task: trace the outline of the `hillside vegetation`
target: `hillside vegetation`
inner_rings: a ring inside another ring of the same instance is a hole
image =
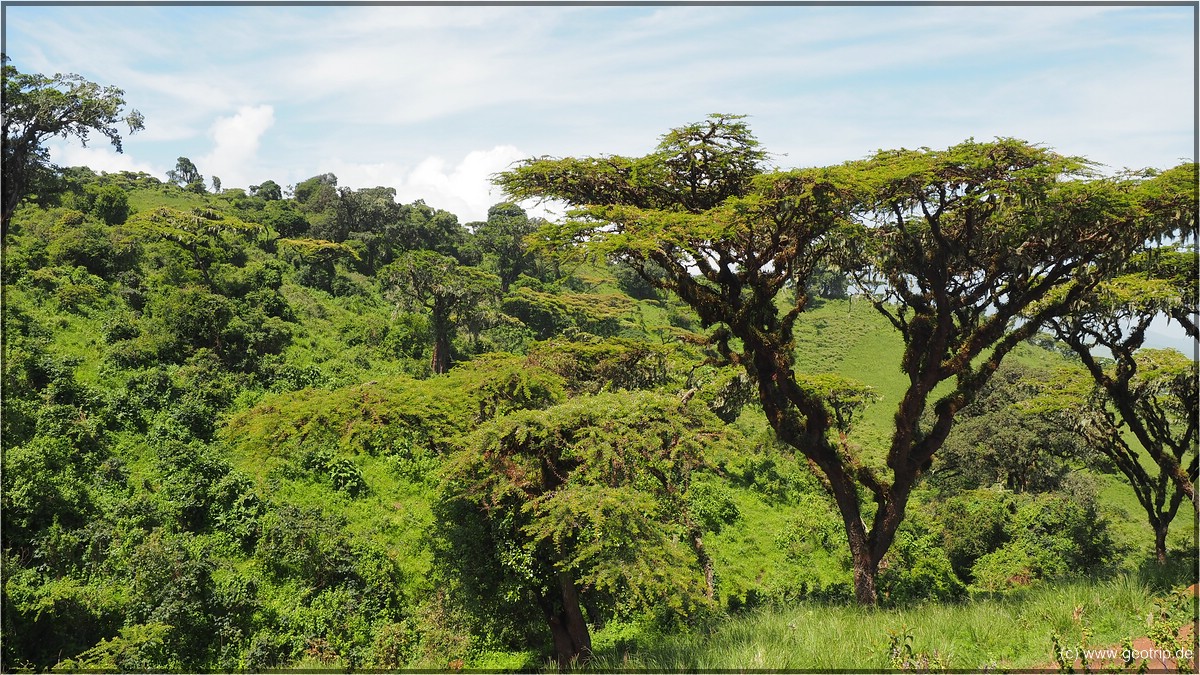
[[[816,473],[772,432],[741,369],[713,357],[693,310],[648,285],[628,267],[596,258],[568,261],[531,250],[522,242],[538,224],[513,205],[496,205],[486,222],[467,224],[421,203],[397,205],[386,189],[339,191],[328,173],[295,186],[289,198],[265,189],[204,194],[140,174],[100,174],[71,168],[56,189],[17,210],[4,254],[3,668],[221,671],[302,668],[541,669],[562,651],[558,642],[587,639],[594,669],[714,669],[1025,668],[1054,663],[1052,639],[1114,643],[1188,614],[1168,607],[1171,588],[1194,582],[1195,522],[1186,516],[1171,524],[1167,565],[1152,563],[1154,541],[1132,492],[1108,461],[1051,416],[1017,409],[1015,388],[1079,366],[1046,338],[1019,346],[924,476],[879,575],[881,611],[850,608],[855,588],[840,517]],[[796,326],[796,367],[817,385],[851,378],[867,393],[845,441],[882,464],[906,378],[898,367],[903,341],[874,306],[834,290],[807,311]],[[577,594],[590,635],[572,633],[568,607],[551,602],[558,592]]]

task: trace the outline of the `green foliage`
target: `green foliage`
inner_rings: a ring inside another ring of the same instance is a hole
[[[937,532],[914,526],[910,523],[908,528],[902,527],[897,533],[895,542],[881,564],[882,569],[879,579],[879,588],[884,599],[890,602],[897,603],[928,599],[943,601],[961,599],[966,595],[967,587],[957,576]]]
[[[497,418],[475,431],[448,463],[441,508],[456,514],[462,530],[453,528],[445,536],[442,563],[465,590],[471,606],[478,601],[480,618],[505,614],[501,607],[528,612],[531,596],[542,608],[551,628],[580,614],[580,604],[603,607],[606,614],[634,611],[656,605],[686,616],[704,605],[696,554],[676,539],[690,530],[686,496],[692,473],[703,465],[703,446],[697,437],[719,438],[711,418],[702,407],[657,394],[626,392],[579,397],[543,411],[524,411]],[[481,536],[484,546],[461,547]],[[564,654],[559,646],[560,661],[580,653]]]
[[[961,493],[931,506],[935,516],[942,526],[942,543],[955,573],[967,583],[973,582],[972,569],[979,558],[998,549],[1010,539],[1010,529],[1008,525],[1017,508],[1016,500],[1009,492],[993,488],[986,488]]]
[[[103,87],[74,74],[48,76],[19,72],[3,55],[3,188],[2,211],[3,233],[7,235],[11,219],[19,202],[49,167],[49,154],[43,143],[56,136],[74,137],[86,144],[93,130],[108,139],[118,153],[123,149],[117,123],[126,122],[130,134],[144,128],[144,117],[135,110],[122,114],[125,103],[123,90],[112,86]]]
[[[525,239],[537,229],[539,223],[530,220],[519,206],[511,203],[500,203],[489,208],[487,221],[476,225],[473,232],[475,241],[487,259],[500,281],[501,292],[506,292],[514,281],[523,274],[534,272],[535,260]]]
[[[1046,383],[1057,380],[1052,372],[1032,370],[1024,366],[1005,364],[983,389],[972,404],[965,408],[931,469],[930,480],[937,487],[953,491],[997,484],[1016,492],[1044,492],[1058,489],[1071,468],[1084,463],[1096,464],[1096,456],[1061,413],[1030,402],[1037,400]],[[1078,402],[1070,407],[1075,414],[1082,406]]]
[[[17,667],[31,668],[52,666],[66,655],[79,654],[105,636],[114,634],[122,622],[126,591],[116,584],[90,586],[72,578],[52,579],[40,574],[31,566],[21,564],[17,557],[6,551],[4,562],[5,577],[4,592],[4,632],[3,659],[6,671]],[[68,625],[71,630],[59,630]]]
[[[581,336],[575,340],[553,339],[534,344],[529,350],[527,359],[532,364],[562,376],[573,393],[597,393],[602,390],[635,389],[651,389],[666,384],[669,379],[667,365],[668,349],[642,341],[619,338],[598,339]]]
[[[90,212],[108,225],[119,225],[124,223],[130,215],[130,209],[127,193],[117,185],[108,185],[103,187],[96,188],[93,194],[89,195],[92,203]]]
[[[1093,394],[1090,381],[1048,369],[1061,365],[1031,346],[1015,350],[1029,372],[1010,377],[1007,365],[966,413],[958,484],[938,476],[914,494],[877,581],[888,608],[868,615],[843,606],[854,597],[852,562],[839,515],[818,472],[772,431],[762,413],[758,372],[722,360],[745,346],[737,335],[699,333],[721,322],[657,293],[677,278],[654,255],[669,248],[703,252],[711,242],[762,244],[764,214],[814,214],[836,171],[758,174],[763,157],[739,120],[726,118],[679,130],[648,157],[560,161],[600,179],[593,193],[619,195],[638,209],[672,205],[661,223],[640,211],[593,213],[632,227],[587,262],[555,257],[521,237],[536,224],[512,205],[498,205],[472,236],[452,215],[418,203],[400,206],[389,188],[339,189],[332,174],[302,182],[292,200],[274,183],[201,195],[143,174],[66,169],[31,186],[7,233],[3,269],[3,670],[257,671],[275,669],[543,669],[566,622],[588,635],[600,669],[888,668],[888,631],[908,624],[907,665],[927,666],[921,655],[950,655],[954,667],[1033,668],[1052,662],[1044,638],[1054,630],[1072,641],[1071,609],[1086,604],[1096,637],[1107,644],[1131,634],[1128,620],[1154,611],[1138,581],[1082,587],[1071,578],[1136,568],[1157,588],[1180,584],[1195,564],[1190,522],[1175,522],[1165,566],[1140,560],[1149,538],[1132,499],[1111,476],[1101,476],[1102,500],[1060,469],[1087,476],[1096,465],[1058,444],[1054,424]],[[908,378],[892,366],[904,345],[872,307],[856,301],[805,299],[801,272],[812,262],[811,282],[842,268],[804,256],[761,268],[793,271],[761,313],[740,315],[761,328],[807,301],[793,332],[794,380],[833,447],[864,473],[884,467],[896,410],[874,401],[902,402]],[[1171,310],[1194,276],[1194,262],[1165,251],[1130,262],[1127,275],[1102,288],[1108,307],[1139,309],[1138,294]],[[1186,417],[1194,366],[1177,353],[1140,350],[1131,384],[1172,423]],[[430,288],[484,287],[485,293],[450,313],[449,349],[459,366],[432,377],[436,292],[422,300],[403,284],[427,272]],[[1171,172],[1133,186],[1146,208],[1186,214],[1184,176]],[[1040,478],[1001,489],[1021,451],[1036,450]],[[548,229],[553,236],[596,233],[587,217]],[[684,193],[694,206],[725,200],[702,218],[677,203]],[[855,492],[868,521],[874,508],[869,487]],[[1172,613],[1150,627],[1166,645]],[[754,304],[747,292],[720,297],[729,306]],[[489,301],[512,274],[502,308]]]
[[[77,213],[65,212],[46,234],[48,241],[45,250],[48,264],[69,267],[82,267],[92,274],[108,279],[133,267],[138,256],[139,243],[132,240],[128,232],[103,226],[76,216]]]
[[[56,523],[69,527],[80,527],[94,512],[91,494],[87,487],[88,465],[96,462],[94,457],[79,457],[76,449],[66,438],[44,435],[25,445],[6,448],[3,458],[5,479],[4,494],[4,519],[6,547],[23,547],[32,543],[29,538]]]
[[[451,337],[458,326],[469,323],[479,310],[481,304],[494,294],[498,287],[498,280],[494,276],[476,268],[461,265],[453,258],[428,250],[409,252],[381,270],[379,275],[387,294],[408,310],[416,308],[429,311],[433,341],[431,368],[435,374],[443,374],[449,370],[451,359]]]
[[[721,531],[722,527],[737,522],[741,516],[740,511],[729,490],[715,480],[696,480],[690,487],[687,494],[687,508],[693,518],[701,525],[704,530],[716,533]]]
[[[123,627],[117,637],[102,640],[93,647],[81,653],[77,657],[59,662],[52,668],[52,672],[81,672],[112,671],[129,672],[155,670],[173,659],[164,640],[173,628],[163,624],[153,623]]]
[[[499,357],[477,361],[474,368],[457,370],[445,378],[423,381],[396,377],[330,391],[308,389],[267,397],[258,405],[231,418],[223,430],[223,438],[238,456],[253,458],[264,473],[281,461],[302,461],[307,451],[337,448],[339,455],[419,455],[412,446],[428,446],[435,454],[444,452],[453,438],[475,424],[515,410],[544,407],[562,397],[561,384],[557,377],[527,366],[522,359]]]
[[[998,591],[1027,585],[1042,580],[1061,578],[1080,570],[1100,571],[1108,564],[1116,553],[1105,519],[1100,515],[1094,494],[1086,486],[1080,486],[1072,496],[1059,495],[1030,496],[1018,502],[1012,519],[1006,524],[1004,542],[997,548],[977,558],[971,570],[975,586],[983,590]]]
[[[1154,530],[1156,556],[1165,562],[1167,531],[1186,495],[1193,498],[1198,468],[1195,444],[1198,427],[1190,412],[1197,407],[1196,363],[1177,351],[1138,348],[1152,315],[1142,315],[1129,340],[1119,338],[1120,330],[1106,344],[1112,348],[1116,363],[1106,367],[1086,350],[1081,356],[1086,368],[1061,368],[1053,381],[1044,383],[1029,404],[1030,408],[1068,420],[1072,431],[1115,465],[1128,482]],[[1077,351],[1084,346],[1079,335],[1068,337]],[[1069,335],[1064,327],[1059,325],[1059,335]],[[1105,319],[1121,324],[1122,320],[1109,316]]]
[[[504,312],[522,321],[540,339],[544,340],[573,329],[601,336],[614,336],[620,331],[624,319],[632,311],[632,304],[627,297],[622,295],[561,292],[553,293],[540,291],[527,287],[519,287],[509,293],[502,301],[501,307]]]
[[[270,228],[284,238],[298,238],[308,233],[310,227],[309,223],[302,213],[290,201],[274,200],[267,202],[259,219],[262,224]]]
[[[178,157],[175,168],[167,172],[167,180],[189,191],[202,194],[205,192],[204,179],[193,162],[185,157]]]
[[[943,150],[890,150],[864,160],[820,169],[763,172],[765,155],[741,118],[716,114],[709,121],[669,131],[655,152],[640,158],[531,159],[496,180],[514,198],[559,198],[574,208],[567,222],[540,230],[543,248],[621,260],[692,307],[705,327],[717,325],[710,342],[725,360],[742,364],[758,386],[760,403],[773,430],[823,474],[840,507],[854,558],[857,598],[865,604],[875,602],[874,574],[905,515],[905,506],[920,475],[941,448],[960,410],[973,400],[1005,357],[1047,320],[1070,311],[1087,290],[1124,265],[1148,241],[1176,233],[1189,218],[1142,208],[1160,194],[1154,178],[1089,176],[1087,163],[1013,138],[981,143],[970,140]],[[795,327],[810,306],[809,290],[831,268],[849,275],[904,340],[899,369],[910,378],[896,404],[885,464],[871,462],[847,439],[852,415],[871,402],[870,392],[795,371]],[[870,525],[862,515],[860,488],[879,506]],[[1162,193],[1187,192],[1183,180],[1175,180]],[[667,271],[656,277],[649,266]]]
[[[889,664],[893,670],[905,671],[928,672],[943,672],[949,669],[949,661],[947,657],[935,650],[931,654],[915,650],[913,646],[914,638],[912,631],[907,626],[903,626],[898,630],[889,630],[887,652]]]
[[[358,253],[347,244],[317,239],[280,239],[276,243],[279,249],[281,259],[292,263],[299,272],[297,279],[301,284],[329,292],[334,292],[335,282],[339,280],[337,268],[339,262],[346,262],[360,259]]]
[[[696,392],[697,397],[706,404],[713,413],[726,423],[731,423],[738,419],[744,408],[756,400],[756,393],[750,379],[743,370],[733,367],[723,367],[703,366],[693,369],[689,376],[689,383]]]
[[[643,272],[649,276],[651,280],[647,280],[638,270],[622,260],[617,259],[611,267],[619,289],[624,293],[635,299],[642,300],[662,300],[657,284],[661,284],[666,272],[662,268],[652,264],[644,266]]]
[[[335,456],[331,451],[318,451],[309,452],[301,461],[301,466],[318,474],[323,479],[327,479],[334,489],[343,491],[353,497],[363,494],[368,488],[361,471],[350,459]]]
[[[174,282],[195,279],[211,287],[213,283],[210,273],[216,263],[238,262],[243,254],[243,246],[247,239],[261,233],[262,227],[206,208],[194,208],[184,211],[168,207],[160,207],[150,211],[138,213],[128,224],[128,230],[136,236],[154,241],[171,242],[174,246],[167,247],[159,253],[165,266],[170,266],[163,272]]]
[[[829,415],[832,419],[834,428],[842,434],[849,434],[854,423],[855,416],[872,403],[880,399],[871,386],[835,374],[818,374],[816,375],[797,375],[797,384],[800,388],[809,392],[817,399],[822,401]]]

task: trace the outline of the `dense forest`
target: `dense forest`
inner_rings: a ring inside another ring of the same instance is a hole
[[[76,79],[26,75],[5,64],[3,312],[3,670],[254,671],[277,668],[486,670],[625,669],[1088,669],[1085,648],[1127,645],[1116,665],[1134,670],[1168,652],[1182,671],[1195,667],[1197,371],[1193,356],[1145,344],[1150,321],[1164,316],[1196,339],[1196,165],[1104,176],[1083,160],[1011,139],[884,153],[832,167],[774,169],[742,118],[723,114],[667,132],[645,157],[532,158],[495,178],[510,198],[473,223],[419,201],[402,205],[391,187],[348,189],[328,172],[297,183],[225,187],[184,156],[165,177],[49,165],[44,138],[98,131],[119,148],[118,122],[141,128],[117,91]],[[519,205],[540,197],[572,208],[560,223],[533,218]]]

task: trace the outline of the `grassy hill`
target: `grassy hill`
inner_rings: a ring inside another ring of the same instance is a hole
[[[919,662],[955,668],[1025,668],[1051,662],[1049,633],[1081,641],[1084,625],[1071,614],[1082,606],[1095,642],[1114,642],[1139,630],[1166,588],[1194,578],[1178,563],[1161,572],[1144,565],[1153,543],[1138,504],[1121,478],[1069,458],[1072,477],[1050,491],[1019,492],[986,483],[955,491],[928,482],[919,488],[881,577],[884,610],[855,610],[845,535],[836,509],[805,462],[775,440],[758,406],[739,399],[736,369],[705,363],[695,316],[681,304],[637,285],[627,270],[599,261],[559,268],[541,260],[458,322],[449,373],[431,373],[431,315],[386,282],[388,262],[404,254],[400,234],[442,232],[423,241],[470,268],[497,271],[500,264],[465,227],[418,204],[396,209],[386,247],[378,231],[336,231],[337,214],[314,202],[264,200],[238,191],[202,196],[134,174],[78,178],[121,186],[128,196],[128,221],[108,224],[90,211],[83,188],[18,212],[4,258],[4,669],[251,670],[274,668],[543,668],[551,645],[532,590],[503,586],[517,612],[487,614],[466,596],[460,570],[444,553],[463,525],[452,518],[449,460],[488,422],[621,391],[695,398],[727,421],[679,497],[695,518],[714,572],[714,597],[690,607],[627,602],[611,589],[588,595],[597,669],[876,669]],[[869,462],[883,463],[904,385],[897,332],[867,302],[822,300],[796,324],[797,368],[807,374],[837,374],[872,386],[880,399],[866,407],[848,438]],[[329,261],[281,251],[288,237],[341,236]],[[1058,352],[1023,344],[1008,360],[1044,373],[1065,362]],[[1195,521],[1181,515],[1173,524],[1171,545],[1182,562],[1195,561]],[[516,549],[498,552],[510,570],[527,570]]]

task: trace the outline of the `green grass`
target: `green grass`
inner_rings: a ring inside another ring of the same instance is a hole
[[[677,671],[767,669],[875,671],[892,668],[889,656],[892,645],[910,635],[913,654],[929,656],[944,668],[978,670],[987,668],[1024,669],[1054,666],[1051,636],[1059,633],[1066,644],[1077,644],[1084,626],[1092,632],[1087,644],[1098,646],[1118,645],[1123,638],[1145,635],[1147,614],[1154,605],[1150,586],[1135,576],[1125,576],[1099,583],[1085,581],[1039,586],[998,599],[987,598],[950,604],[923,604],[897,609],[878,610],[804,602],[784,608],[767,608],[722,620],[711,631],[661,636],[648,629],[614,644],[602,629],[596,635],[597,655],[587,669],[602,672],[630,669],[670,672]],[[1082,608],[1079,622],[1073,617],[1078,608]],[[626,625],[612,629],[630,632]]]
[[[129,190],[128,195],[129,205],[133,213],[145,212],[161,207],[167,207],[182,210],[204,207],[224,208],[228,205],[218,202],[213,195],[202,195],[186,191],[170,186],[162,186],[158,189],[143,189]]]

